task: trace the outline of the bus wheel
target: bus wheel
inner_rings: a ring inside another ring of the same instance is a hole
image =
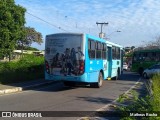
[[[118,80],[120,76],[120,70],[118,68],[117,74],[115,80]]]
[[[143,74],[144,69],[142,67],[141,66],[138,70],[138,71],[141,77]]]
[[[98,78],[98,82],[96,83],[91,83],[90,86],[94,88],[100,88],[102,86],[103,82],[103,76],[101,72],[100,71]]]
[[[112,80],[118,80],[120,75],[120,71],[118,70],[116,75],[115,78],[114,76]]]
[[[75,85],[75,83],[73,82],[65,81],[64,83],[63,81],[64,86],[74,87]]]

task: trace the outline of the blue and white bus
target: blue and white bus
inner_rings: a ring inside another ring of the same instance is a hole
[[[119,76],[122,72],[123,52],[123,47],[119,45],[97,37],[92,36],[88,34],[80,33],[58,33],[56,34],[47,35],[46,37],[45,44],[45,78],[46,80],[50,80],[63,81],[64,85],[71,86],[75,84],[76,83],[83,83],[90,84],[91,87],[101,87],[102,85],[103,80],[114,78],[117,80]]]

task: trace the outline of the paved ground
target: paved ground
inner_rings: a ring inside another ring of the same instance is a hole
[[[57,81],[47,81],[43,79],[38,79],[40,80],[35,80],[31,81],[18,83],[10,84],[0,84],[0,95],[8,94],[17,92],[21,92],[21,91],[30,89],[33,88],[31,89],[38,87],[54,83]]]
[[[4,95],[0,96],[0,110],[2,111],[94,111],[99,109],[115,100],[115,99],[119,97],[119,95],[125,92],[133,86],[139,80],[140,76],[136,73],[126,72],[121,78],[120,80],[114,81],[115,80],[109,81],[105,81],[103,85],[100,89],[92,88],[88,86],[83,86],[71,88],[72,87],[66,87],[62,84],[64,83],[59,82],[39,88],[32,88],[24,92],[22,92],[14,94]],[[74,119],[73,120],[80,118],[78,117],[54,117],[54,119],[59,120],[63,119],[68,120]],[[43,119],[48,120],[53,120],[53,118],[49,117],[47,118],[38,118],[39,120]],[[71,112],[70,114],[74,114],[75,113]],[[35,117],[31,119],[35,120]],[[60,113],[63,114],[63,112]]]

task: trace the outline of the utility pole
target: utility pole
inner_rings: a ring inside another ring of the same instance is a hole
[[[105,35],[102,31],[102,29],[104,25],[108,25],[110,23],[107,22],[106,24],[105,22],[103,23],[96,22],[97,26],[100,24],[101,26],[101,32],[99,33],[99,37],[102,38],[106,37],[105,36]]]

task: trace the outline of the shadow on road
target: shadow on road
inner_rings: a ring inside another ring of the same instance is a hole
[[[81,100],[95,103],[103,104],[107,104],[113,101],[113,99],[109,99],[100,97],[77,97],[78,100]]]
[[[133,72],[127,72],[129,71],[125,72],[127,71],[123,72],[124,73],[121,75],[119,80],[123,81],[121,80],[130,81],[134,81],[139,79],[140,77],[141,76],[137,73]]]
[[[91,88],[90,87],[90,86],[79,85],[79,86],[72,87],[68,87],[64,86],[62,82],[56,82],[50,83],[43,85],[43,84],[39,86],[33,87],[26,87],[25,89],[25,86],[32,86],[34,84],[44,83],[47,81],[43,79],[43,80],[32,81],[23,83],[20,83],[8,85],[2,85],[0,86],[0,90],[2,90],[6,88],[9,89],[9,88],[20,87],[24,87],[24,90],[31,90],[38,91],[51,92],[55,92],[66,91],[79,88],[86,88],[93,89]],[[140,78],[139,74],[131,72],[127,72],[129,71],[125,72],[121,75],[119,80],[115,81],[116,80],[106,81],[107,82],[113,82],[120,85],[130,85],[132,84],[128,81],[136,81]],[[103,101],[101,98],[99,101],[101,100]],[[96,99],[91,100],[93,101]],[[88,100],[90,100],[89,97]],[[93,88],[96,89],[98,88]],[[123,81],[125,82],[122,82]]]

